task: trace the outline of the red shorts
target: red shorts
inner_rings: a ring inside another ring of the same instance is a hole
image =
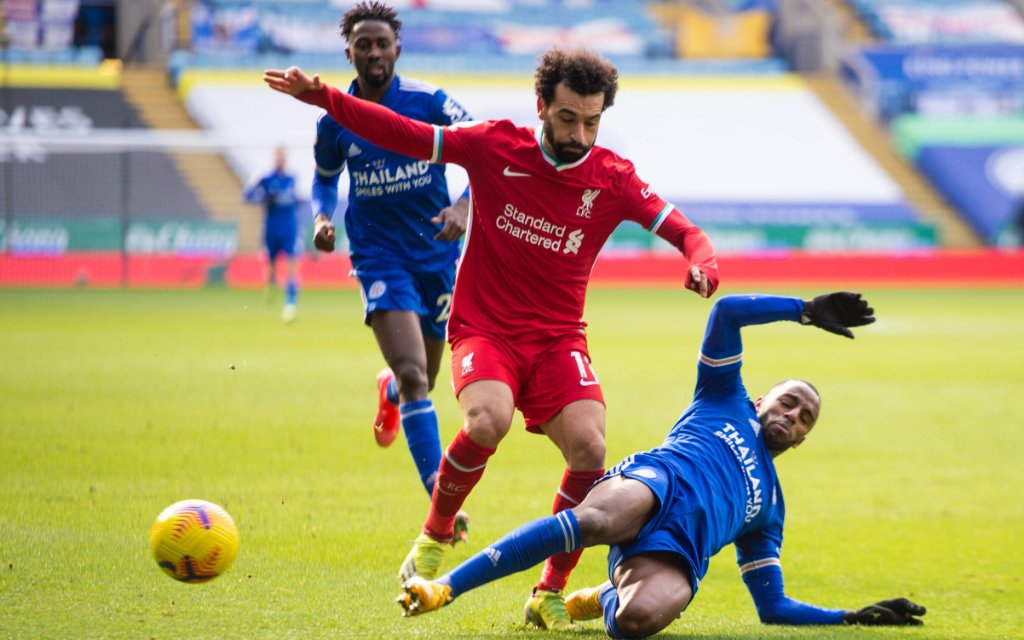
[[[468,335],[457,339],[452,343],[452,383],[456,397],[466,385],[479,380],[498,380],[509,386],[512,391],[515,405],[524,416],[527,431],[540,434],[539,426],[553,418],[562,408],[578,400],[593,400],[605,404],[599,381],[591,366],[585,336],[573,335],[541,341],[518,341],[513,345],[501,339],[476,335]]]

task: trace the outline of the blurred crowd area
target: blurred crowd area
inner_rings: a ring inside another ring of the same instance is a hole
[[[898,45],[1024,44],[1023,0],[397,0],[387,3],[399,10],[404,24],[402,44],[410,53],[479,58],[485,66],[492,56],[534,55],[554,43],[566,46],[586,45],[608,55],[654,59],[762,59],[780,56],[797,65],[812,65],[812,60],[793,60],[796,34],[807,40],[815,30],[827,29],[834,46],[852,38]],[[349,0],[6,0],[0,7],[0,19],[10,53],[41,61],[74,49],[98,50],[104,58],[194,56],[184,64],[235,64],[259,55],[339,53],[345,47],[338,37],[338,18],[351,6]],[[850,14],[865,28],[863,33],[851,33]]]
[[[723,252],[812,251],[903,251],[966,246],[1018,247],[1024,232],[1024,0],[391,0],[402,21],[400,73],[455,83],[448,88],[478,117],[531,118],[532,87],[528,79],[540,53],[552,46],[586,46],[612,59],[629,85],[602,131],[601,142],[631,158],[654,186],[706,228]],[[178,241],[186,254],[252,252],[257,243],[246,229],[258,214],[240,207],[240,185],[268,164],[272,147],[286,146],[301,184],[311,172],[309,115],[259,87],[258,71],[295,65],[326,74],[341,85],[352,77],[338,23],[354,0],[3,0],[0,14],[0,250],[57,255],[63,251],[174,251]],[[174,102],[188,120],[164,121],[147,111],[144,84],[155,78],[160,90],[147,100]],[[612,248],[660,250],[647,235],[625,227],[613,236]],[[212,157],[227,166],[228,179],[202,189],[214,174]],[[64,189],[48,189],[57,174]],[[452,190],[462,189],[455,167]]]

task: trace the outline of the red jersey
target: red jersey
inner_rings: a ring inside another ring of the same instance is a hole
[[[382,107],[328,87],[323,91],[302,93],[300,99],[326,108],[333,118],[360,136],[399,153],[428,160],[462,165],[470,176],[471,216],[462,262],[459,268],[448,326],[450,340],[465,332],[512,337],[528,335],[534,339],[584,331],[583,312],[587,284],[597,256],[614,229],[624,220],[632,220],[669,241],[706,274],[713,293],[718,284],[717,262],[710,242],[705,234],[637,177],[632,163],[605,148],[595,146],[580,160],[570,164],[559,164],[541,145],[541,128],[521,128],[506,120],[464,123],[443,127],[412,121]]]

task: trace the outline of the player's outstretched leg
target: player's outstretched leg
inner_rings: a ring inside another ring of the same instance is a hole
[[[570,510],[556,515],[538,519],[522,526],[496,541],[432,583],[450,587],[449,597],[454,598],[473,589],[539,564],[544,559],[557,552],[571,552],[581,544],[582,537],[579,524]],[[535,619],[537,625],[546,628],[573,628],[567,615],[563,616],[568,625],[552,626],[550,621],[544,622],[545,611],[551,607],[550,602],[559,601],[564,612],[565,605],[558,593],[554,599],[544,593],[535,595],[536,603],[528,603],[527,616]],[[413,604],[407,590],[397,600],[407,609]],[[419,582],[403,581],[403,587]]]
[[[540,628],[552,630],[576,630],[580,628],[573,623],[567,609],[565,597],[563,591],[549,591],[534,589],[532,596],[528,599],[524,608],[526,623]]]
[[[403,616],[409,617],[437,610],[452,601],[451,586],[433,581],[429,581],[421,577],[413,577],[403,583],[402,587],[403,591],[396,600],[403,609]]]
[[[412,578],[418,576],[430,581],[438,575],[443,558],[444,549],[449,543],[435,540],[425,533],[421,533],[416,539],[412,548],[401,565],[399,573],[399,580],[404,584]]]
[[[389,396],[389,387],[393,386],[395,377],[390,368],[385,368],[377,374],[376,381],[378,392],[378,410],[374,420],[374,434],[377,444],[382,447],[388,447],[394,442],[400,427],[400,413],[397,403],[397,397],[394,402]]]
[[[585,588],[575,591],[565,598],[567,612],[573,621],[579,621],[595,619],[603,616],[603,608],[600,599],[601,592],[611,587],[611,582],[607,582],[594,587]]]

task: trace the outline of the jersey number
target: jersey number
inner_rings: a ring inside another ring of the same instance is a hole
[[[435,319],[435,323],[443,323],[447,321],[450,315],[452,294],[446,293],[439,296],[435,304],[436,307],[441,309]]]
[[[579,373],[581,386],[590,386],[600,384],[592,367],[588,357],[582,354],[578,351],[571,351],[570,356],[575,360]]]

